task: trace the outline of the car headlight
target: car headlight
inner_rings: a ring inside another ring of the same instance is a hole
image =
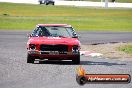
[[[29,47],[30,50],[35,50],[36,49],[36,45],[34,44],[30,44]]]
[[[78,45],[74,45],[72,48],[72,52],[76,54],[80,53],[79,52],[79,48]]]

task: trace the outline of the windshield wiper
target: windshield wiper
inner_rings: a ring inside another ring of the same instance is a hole
[[[56,36],[59,37],[66,38],[66,36]]]

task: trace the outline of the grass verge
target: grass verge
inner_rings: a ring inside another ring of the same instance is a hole
[[[132,54],[132,45],[127,45],[119,47],[119,50],[129,54]]]
[[[22,29],[26,30],[33,29],[37,23],[65,23],[70,24],[76,29],[81,30],[100,31],[132,31],[132,24],[131,26],[132,20],[132,10],[130,9],[114,9],[96,8],[78,7],[57,6],[52,6],[38,5],[24,4],[6,3],[0,3],[0,29],[5,29],[9,30],[18,29],[22,30]]]
[[[105,44],[93,45],[82,45],[81,48],[83,50],[94,51],[94,52],[103,54],[103,57],[111,59],[127,60],[128,60],[132,61],[132,43],[117,43],[113,44],[107,43],[109,44]]]

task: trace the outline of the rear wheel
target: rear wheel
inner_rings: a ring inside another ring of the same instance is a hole
[[[74,64],[80,64],[80,55],[78,55],[76,59],[75,57],[72,61]]]
[[[35,61],[34,57],[30,56],[32,55],[27,54],[27,63],[34,63],[34,59]]]

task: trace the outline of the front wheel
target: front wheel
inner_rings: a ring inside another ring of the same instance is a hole
[[[80,55],[78,55],[76,59],[75,57],[72,61],[74,64],[80,64]]]
[[[34,59],[35,61],[34,57],[30,56],[32,55],[27,54],[27,63],[34,63]]]
[[[51,4],[54,5],[54,3]]]
[[[39,1],[40,6],[42,3],[42,1]]]

